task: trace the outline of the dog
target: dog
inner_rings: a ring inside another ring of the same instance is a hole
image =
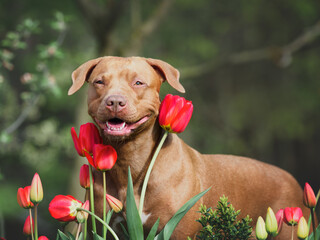
[[[208,188],[212,187],[183,218],[174,231],[171,239],[185,239],[189,236],[193,239],[202,226],[195,221],[201,216],[198,211],[200,204],[204,204],[208,207],[215,207],[220,197],[225,195],[235,208],[241,210],[240,218],[249,215],[253,220],[253,227],[259,215],[264,217],[269,206],[276,212],[281,208],[290,207],[300,207],[306,217],[307,210],[302,203],[303,191],[295,179],[287,172],[275,166],[245,157],[229,155],[204,155],[189,146],[175,134],[169,134],[157,158],[148,183],[143,212],[141,216],[145,233],[149,231],[158,218],[160,217],[159,232],[181,206],[194,196]],[[107,192],[125,204],[127,187],[128,171],[129,165],[132,175],[135,199],[138,204],[144,178],[154,152],[164,131],[159,125],[157,119],[160,103],[159,91],[162,83],[166,81],[177,91],[184,93],[184,88],[179,81],[179,71],[169,64],[161,60],[139,57],[130,57],[126,58],[107,56],[88,61],[77,68],[72,74],[73,83],[69,90],[68,95],[73,94],[81,88],[86,81],[88,85],[88,113],[100,128],[104,143],[113,146],[117,152],[118,159],[115,165],[107,174]],[[95,204],[95,209],[98,215],[102,215],[103,198],[102,175],[98,172],[94,172],[95,182],[94,190]],[[276,239],[288,239],[291,234],[291,228],[284,226],[280,234]],[[118,218],[111,221],[117,222]]]

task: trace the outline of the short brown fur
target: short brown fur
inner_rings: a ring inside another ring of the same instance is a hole
[[[268,207],[272,208],[275,212],[284,207],[301,207],[306,215],[306,210],[302,203],[302,189],[294,178],[287,172],[277,167],[248,158],[228,155],[203,155],[186,144],[175,134],[169,134],[154,166],[148,185],[143,212],[148,216],[144,224],[144,228],[147,233],[156,220],[160,218],[159,231],[179,208],[193,196],[210,187],[211,189],[187,214],[182,220],[174,232],[171,239],[185,239],[189,236],[194,237],[201,225],[195,221],[199,216],[198,209],[201,203],[214,207],[221,196],[225,194],[236,209],[240,209],[243,217],[248,214],[256,223],[258,216],[265,216]],[[109,193],[125,203],[126,197],[128,167],[130,166],[134,185],[135,198],[138,203],[143,182],[151,158],[163,132],[158,123],[157,119],[160,103],[159,93],[161,84],[165,81],[180,92],[184,92],[184,88],[179,82],[179,72],[169,64],[159,60],[136,57],[127,58],[111,57],[104,57],[87,61],[72,73],[73,84],[69,91],[70,95],[79,90],[86,80],[89,84],[88,97],[88,111],[93,120],[100,126],[109,119],[117,117],[129,123],[136,122],[147,115],[149,119],[127,136],[113,136],[108,134],[102,129],[101,131],[105,144],[110,144],[115,148],[118,154],[118,160],[113,169],[107,172],[107,189]],[[95,171],[95,207],[98,214],[102,216],[102,203],[103,195],[101,174]],[[121,96],[126,102],[126,106],[119,111],[113,111],[106,107],[106,99],[113,95]],[[281,233],[277,239],[288,240],[291,233],[290,227],[284,226]],[[146,83],[143,87],[138,87],[133,84],[136,78]],[[103,81],[103,84],[98,84],[97,80]]]

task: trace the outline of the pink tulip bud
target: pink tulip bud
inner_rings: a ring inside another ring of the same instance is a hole
[[[81,208],[83,204],[82,203],[82,202],[69,195],[57,195],[52,200],[49,205],[49,211],[52,217],[62,222],[66,222],[73,221],[76,219],[77,211],[78,213],[77,208]]]
[[[304,191],[303,200],[304,205],[309,208],[313,208],[315,207],[317,202],[316,197],[313,190],[309,184],[307,183],[305,183]]]
[[[23,234],[27,236],[30,236],[32,231],[31,230],[30,217],[29,214],[25,221],[23,229]],[[32,228],[34,231],[34,223],[33,218],[31,218],[32,220]]]
[[[123,204],[116,198],[108,194],[106,194],[106,198],[109,205],[114,211],[115,212],[117,213],[121,211],[123,207]]]
[[[297,207],[286,207],[284,211],[284,222],[289,225],[293,226],[297,224],[302,216],[303,216],[301,208]]]
[[[78,136],[73,126],[71,129],[71,133],[74,144],[75,147],[79,155],[84,157],[85,155],[84,153],[86,152],[90,154],[94,153],[93,152],[93,148],[94,144],[100,144],[102,143],[102,139],[100,136],[98,128],[92,123],[87,123],[80,126],[79,137]]]
[[[86,164],[84,164],[80,169],[79,179],[80,181],[80,185],[84,188],[86,189],[90,188],[90,176],[89,172],[90,170],[88,165]],[[94,183],[94,179],[92,179],[93,181]]]
[[[190,120],[192,115],[193,109],[192,101],[188,101],[184,98],[179,96],[169,94],[165,96],[165,97],[161,103],[159,113],[159,123],[162,128],[169,132],[176,133],[180,133],[184,131]]]
[[[281,231],[283,223],[284,217],[284,211],[285,210],[281,209],[276,213],[276,218],[278,226],[277,234],[278,232],[278,235]]]
[[[33,206],[35,205],[31,202],[30,197],[30,190],[31,186],[27,186],[24,188],[19,188],[17,194],[17,199],[18,203],[22,208],[26,208],[26,209],[35,207]]]
[[[43,199],[43,189],[40,177],[39,177],[38,173],[35,173],[35,174],[32,181],[30,191],[30,199],[32,202],[36,204],[42,201]]]
[[[100,171],[105,171],[109,170],[113,167],[116,162],[117,158],[117,154],[115,150],[112,146],[108,145],[99,144],[95,144],[93,150],[93,158],[87,153],[85,151],[85,156],[86,156],[90,164],[95,168]]]

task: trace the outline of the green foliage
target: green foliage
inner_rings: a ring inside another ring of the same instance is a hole
[[[132,240],[139,240],[144,239],[144,235],[142,223],[138,211],[135,201],[133,190],[133,186],[130,169],[129,167],[128,174],[128,183],[126,205],[126,214],[128,230],[128,238]],[[160,219],[158,219],[151,229],[147,238],[148,239],[165,240],[169,240],[173,232],[177,225],[181,220],[184,216],[192,207],[204,194],[210,190],[210,188],[198,194],[192,198],[179,209],[175,214],[168,222],[160,233],[156,237],[155,234],[156,234]]]
[[[316,229],[316,240],[320,240],[320,223]],[[308,239],[313,240],[314,238],[314,232],[313,232],[309,235]]]
[[[197,240],[207,240],[211,239],[218,240],[234,240],[238,239],[245,240],[250,238],[252,231],[250,224],[253,220],[249,216],[237,222],[237,218],[240,213],[240,210],[236,211],[233,207],[228,201],[228,197],[222,196],[218,202],[215,212],[210,208],[207,209],[205,205],[201,205],[200,210],[201,216],[199,220],[197,220],[203,227],[197,236]]]

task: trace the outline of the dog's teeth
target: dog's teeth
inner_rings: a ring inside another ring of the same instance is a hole
[[[106,125],[109,130],[114,131],[119,131],[123,130],[126,124],[125,122],[122,123],[120,127],[115,127],[111,126],[107,121],[106,124]]]

